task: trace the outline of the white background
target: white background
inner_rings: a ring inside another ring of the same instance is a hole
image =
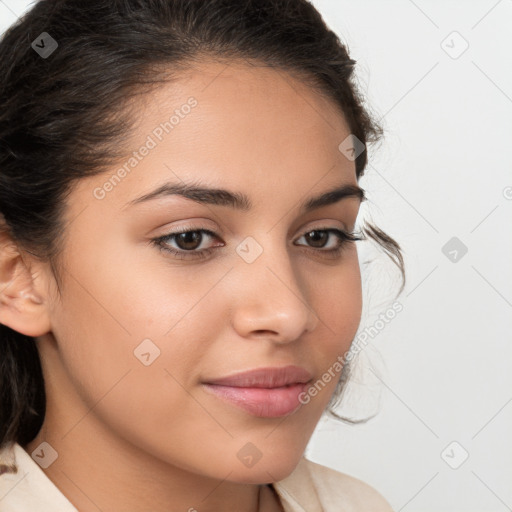
[[[330,420],[319,425],[307,452],[311,459],[364,479],[383,493],[396,511],[512,511],[512,373],[512,199],[512,160],[512,1],[498,1],[314,0],[329,26],[349,45],[351,56],[358,61],[361,86],[387,129],[386,141],[374,151],[372,165],[361,182],[371,200],[367,210],[404,247],[409,284],[398,299],[404,308],[371,342],[381,357],[370,350],[359,366],[374,378],[366,380],[373,386],[355,388],[352,396],[368,402],[368,394],[375,394],[375,376],[367,367],[377,366],[381,391],[380,413],[364,426],[344,426]],[[393,285],[387,304],[379,300],[387,294],[368,292],[369,313],[359,329],[372,324],[379,313],[388,309],[397,285]],[[449,260],[440,249],[454,236],[466,245],[469,251],[455,263]],[[460,444],[447,450],[445,459],[456,467],[465,449],[470,456],[456,469],[452,469],[440,455],[453,440]],[[457,31],[470,45],[458,58],[452,58],[444,47],[456,57],[464,44],[453,32]],[[376,289],[382,265],[374,265],[371,284]]]
[[[472,511],[499,512],[512,509],[512,405],[512,79],[512,0],[447,1],[405,0],[313,0],[326,21],[347,45],[356,63],[360,87],[387,132],[383,143],[370,151],[371,164],[360,182],[369,197],[360,216],[370,218],[402,244],[407,266],[407,287],[397,299],[404,309],[376,335],[360,354],[357,379],[352,382],[343,410],[344,414],[380,413],[364,425],[349,426],[330,419],[321,420],[306,453],[310,459],[355,476],[376,487],[397,511]],[[364,268],[365,309],[359,332],[375,324],[378,315],[389,311],[398,287],[398,275],[382,253],[360,244],[362,264],[370,255],[378,258]],[[0,0],[1,32],[30,6],[24,1]],[[468,248],[464,256],[460,250],[446,257],[441,248],[454,236]]]

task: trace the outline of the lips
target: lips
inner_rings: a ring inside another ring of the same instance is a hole
[[[301,405],[299,398],[300,394],[307,388],[307,384],[312,378],[311,374],[303,368],[295,366],[289,366],[281,368],[262,368],[229,376],[203,383],[203,390],[257,417],[272,418],[289,415],[299,409]]]
[[[313,376],[305,369],[298,366],[288,366],[279,368],[272,367],[261,368],[213,380],[208,380],[208,384],[222,385],[226,386],[235,387],[266,388],[274,388],[281,387],[293,384],[301,384],[309,382]]]

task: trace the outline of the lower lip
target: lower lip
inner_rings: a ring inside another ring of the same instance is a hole
[[[210,384],[203,384],[205,390],[218,396],[228,401],[255,416],[269,418],[282,417],[290,414],[296,411],[301,405],[299,399],[299,395],[306,389],[307,385],[302,383],[278,388],[253,388],[235,387]]]

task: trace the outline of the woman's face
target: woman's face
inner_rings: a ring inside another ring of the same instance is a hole
[[[313,230],[353,230],[361,201],[355,195],[309,210],[301,208],[307,201],[342,185],[357,185],[354,162],[338,148],[351,132],[335,105],[285,73],[232,61],[231,65],[208,62],[144,99],[129,156],[105,174],[81,180],[67,199],[65,248],[62,257],[62,294],[50,301],[51,332],[38,340],[46,380],[48,407],[45,422],[61,445],[83,443],[91,450],[113,450],[129,444],[160,461],[194,473],[235,482],[262,483],[285,478],[296,466],[341,376],[334,363],[348,350],[359,324],[362,304],[359,265],[355,243],[347,243],[339,254],[327,252],[340,244],[335,232]],[[288,413],[280,413],[276,404],[261,405],[260,413],[245,409],[208,390],[204,383],[250,369],[299,365],[310,373],[312,385],[331,369],[336,378],[325,379],[317,395]],[[138,200],[163,186],[190,186],[225,190],[250,202],[234,203],[227,194],[199,194],[193,199],[169,192]],[[187,230],[195,232],[162,240],[160,248],[152,239]]]

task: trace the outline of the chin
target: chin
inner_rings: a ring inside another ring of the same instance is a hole
[[[229,480],[239,482],[237,483],[266,484],[282,480],[290,475],[294,470],[298,464],[303,454],[299,452],[291,454],[287,457],[279,454],[274,454],[267,457],[263,457],[255,464],[251,467],[243,468],[239,468],[231,474]]]

